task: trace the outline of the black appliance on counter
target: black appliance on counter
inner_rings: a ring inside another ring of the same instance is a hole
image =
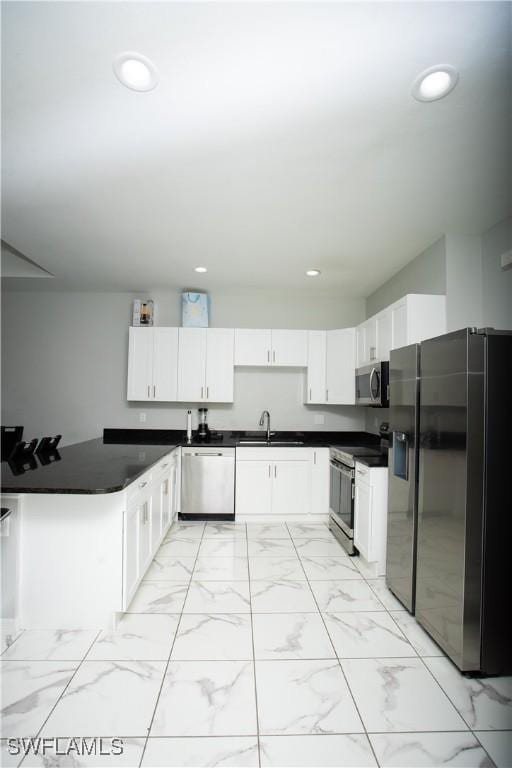
[[[356,404],[377,407],[387,407],[389,403],[388,398],[388,386],[389,362],[385,361],[375,361],[373,364],[356,369],[355,377]]]
[[[208,442],[210,438],[210,430],[207,422],[207,418],[208,408],[202,407],[198,409],[199,418],[197,430],[196,435],[196,441],[201,442]]]
[[[383,452],[387,452],[388,446],[388,425],[383,423],[380,430],[381,440],[380,445],[366,446],[343,447],[330,446],[330,476],[329,529],[347,552],[351,556],[360,554],[354,544],[355,461],[360,457],[381,457]]]
[[[416,592],[412,605],[419,623],[463,672],[475,674],[506,674],[512,672],[512,626],[506,607],[510,603],[508,564],[512,526],[506,489],[510,464],[510,436],[512,432],[512,408],[509,401],[512,376],[512,332],[467,328],[420,343],[419,379],[414,374],[415,348],[407,361],[407,349],[391,352],[391,425],[394,435],[390,473],[390,523],[388,527],[388,586],[409,607],[404,593],[405,573]],[[418,471],[416,571],[414,579],[414,468]],[[400,504],[404,511],[401,526],[395,513]],[[403,483],[403,504],[397,492],[401,474]],[[415,394],[419,380],[419,423]]]

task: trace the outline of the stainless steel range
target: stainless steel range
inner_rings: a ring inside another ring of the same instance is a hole
[[[356,446],[358,447],[342,447],[330,446],[330,512],[329,527],[331,531],[350,556],[359,554],[354,545],[354,508],[355,486],[355,461],[358,457],[379,456],[383,452],[378,448]]]

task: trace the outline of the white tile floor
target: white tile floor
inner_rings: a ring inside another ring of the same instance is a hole
[[[366,565],[346,555],[323,524],[191,524],[174,525],[116,632],[27,631],[20,634],[2,655],[2,765],[115,767],[162,766],[446,766],[512,766],[512,678],[465,679]],[[119,757],[45,757],[30,755],[21,761],[6,752],[7,737],[122,737],[125,752]]]

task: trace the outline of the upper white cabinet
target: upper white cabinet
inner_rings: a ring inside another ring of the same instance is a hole
[[[133,400],[171,401],[177,399],[178,329],[165,327],[150,328],[136,327],[129,327],[129,352],[127,398]]]
[[[310,331],[308,335],[308,360],[306,394],[306,402],[312,404],[355,404],[356,329],[351,328],[337,330],[323,331]]]
[[[233,366],[234,344],[234,329],[208,328],[179,328],[178,375],[178,385],[177,400],[188,402],[233,402],[233,384],[234,370]]]
[[[439,295],[415,294],[409,294],[367,320],[357,328],[357,368],[379,360],[389,360],[390,350],[422,341],[446,333],[446,323],[445,296]]]
[[[266,367],[270,366],[291,367],[305,367],[307,363],[307,331],[299,330],[240,329],[235,329],[235,355],[234,362],[236,366],[251,366]]]

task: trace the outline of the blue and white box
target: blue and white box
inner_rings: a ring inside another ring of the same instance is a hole
[[[207,293],[201,292],[182,292],[182,327],[209,327],[209,298]]]

